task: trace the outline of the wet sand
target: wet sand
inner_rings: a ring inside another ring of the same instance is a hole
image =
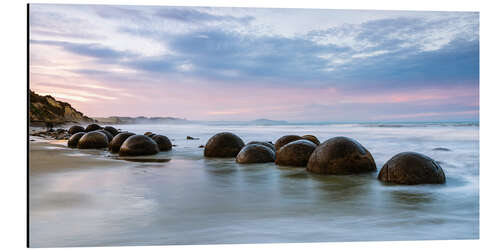
[[[103,150],[77,150],[66,147],[67,140],[43,140],[34,138],[30,138],[29,159],[29,172],[30,176],[38,174],[48,173],[60,171],[68,171],[99,166],[122,166],[127,164],[123,161],[118,161],[114,159],[107,159],[104,157],[89,157],[89,155],[102,156],[103,154]]]

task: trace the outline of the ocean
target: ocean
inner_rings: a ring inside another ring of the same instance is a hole
[[[475,123],[367,123],[363,124],[297,124],[260,126],[239,124],[115,125],[116,128],[141,134],[147,131],[168,136],[176,146],[169,152],[162,152],[156,156],[172,160],[161,163],[134,163],[123,161],[123,166],[97,166],[90,168],[62,170],[30,176],[30,239],[30,245],[34,247],[199,244],[243,243],[268,243],[417,240],[479,239],[479,125]],[[429,156],[439,162],[447,177],[447,184],[404,186],[382,184],[376,179],[378,173],[342,176],[325,176],[308,173],[305,168],[279,167],[272,163],[240,165],[233,159],[204,159],[202,146],[214,134],[225,131],[234,132],[246,142],[254,140],[275,141],[281,136],[291,134],[303,135],[313,134],[321,141],[337,136],[346,136],[357,140],[371,152],[379,169],[395,154],[406,151],[415,151]],[[72,149],[77,157],[113,157],[106,151]],[[200,140],[186,140],[187,135]],[[435,150],[443,147],[450,151]]]

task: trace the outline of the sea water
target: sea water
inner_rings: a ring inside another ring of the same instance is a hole
[[[123,166],[84,168],[30,176],[29,239],[31,247],[144,245],[246,243],[274,243],[397,240],[479,239],[479,125],[474,123],[424,123],[372,124],[297,124],[264,126],[219,124],[153,125],[116,125],[117,128],[141,134],[147,131],[168,136],[176,146],[169,152],[163,152],[156,156],[172,160],[161,163],[133,163],[123,161]],[[246,142],[253,140],[273,141],[286,134],[313,134],[321,141],[337,136],[351,137],[366,147],[374,157],[378,170],[395,154],[406,151],[413,151],[425,154],[439,162],[448,178],[446,184],[405,186],[383,184],[377,180],[377,173],[341,176],[325,176],[308,173],[305,168],[279,167],[272,163],[243,165],[235,163],[234,158],[224,159],[203,158],[203,146],[212,135],[225,131],[234,132]],[[109,153],[85,155],[85,150],[75,149],[81,157],[110,157]],[[195,137],[199,140],[187,140],[186,136]],[[435,150],[446,147],[449,151]]]

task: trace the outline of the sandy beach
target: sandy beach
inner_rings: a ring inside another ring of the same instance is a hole
[[[62,171],[68,171],[99,166],[120,166],[128,164],[124,161],[119,161],[112,159],[106,159],[103,155],[103,150],[84,150],[84,153],[67,147],[66,145],[67,140],[47,140],[35,139],[35,141],[30,141],[29,170],[30,176],[40,174]]]

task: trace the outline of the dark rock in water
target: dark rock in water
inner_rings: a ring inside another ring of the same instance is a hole
[[[192,136],[187,136],[186,139],[189,140],[199,140],[199,138],[191,137]]]
[[[320,143],[320,141],[313,135],[305,135],[301,137],[305,139],[306,139],[316,144],[317,145],[321,144]]]
[[[283,146],[277,151],[275,163],[278,165],[289,166],[297,166],[304,167],[307,165],[309,158],[317,146],[316,144],[308,140],[304,139],[300,139],[289,143]]]
[[[155,134],[151,132],[145,132],[144,135],[150,137],[151,138],[156,135],[157,134]]]
[[[113,153],[118,153],[123,142],[129,137],[135,135],[134,133],[126,132],[122,132],[113,137],[113,138],[109,144],[109,145],[108,149]]]
[[[322,174],[333,174],[337,175],[352,174],[375,171],[376,169],[376,165],[371,154],[368,150],[355,140],[347,137],[335,137],[325,141],[316,148],[309,159],[307,166],[307,170],[313,173]]]
[[[145,163],[152,162],[161,163],[165,162],[169,162],[171,159],[166,158],[162,159],[152,158],[145,158],[127,157],[120,157],[117,159],[122,160],[134,162],[147,162]]]
[[[120,132],[117,129],[111,126],[105,126],[104,129],[105,130],[112,134],[114,136],[118,134]]]
[[[114,136],[109,132],[107,130],[101,129],[102,130],[97,130],[95,131],[100,132],[106,135],[108,139],[108,141],[111,141],[112,140]]]
[[[223,132],[215,135],[210,138],[207,142],[204,149],[204,157],[235,157],[244,146],[245,145],[241,138],[234,134],[229,132]]]
[[[286,135],[279,138],[274,144],[276,153],[277,152],[278,152],[281,147],[293,141],[299,140],[304,138],[297,135]]]
[[[109,142],[108,138],[104,133],[96,131],[92,131],[85,134],[80,138],[78,142],[77,147],[81,149],[92,149],[105,148],[107,147]]]
[[[75,134],[79,132],[84,132],[85,130],[86,129],[81,126],[77,125],[74,125],[70,127],[68,131],[69,134],[71,135]]]
[[[266,146],[273,150],[273,152],[276,152],[275,147],[272,143],[268,142],[256,141],[252,141],[248,143],[247,144],[247,145],[256,144],[257,144],[261,145]]]
[[[143,135],[134,135],[127,138],[123,143],[120,148],[119,153],[120,156],[131,156],[148,155],[152,155],[157,153],[160,151],[158,145],[154,140],[147,136]]]
[[[68,132],[64,129],[60,128],[58,130],[57,128],[55,132],[61,134],[59,133],[64,133]]]
[[[247,144],[247,145],[243,147],[237,155],[236,158],[236,162],[241,163],[257,163],[274,162],[275,158],[275,152],[270,148],[266,146],[259,144]]]
[[[403,152],[394,156],[383,166],[378,175],[378,179],[384,182],[390,183],[411,185],[420,184],[440,184],[445,183],[446,180],[444,172],[438,163],[432,159],[424,155],[413,152]]]
[[[199,148],[204,148],[204,145],[200,145],[200,146],[197,147]]]
[[[155,135],[151,137],[153,138],[152,139],[158,144],[160,151],[168,151],[172,149],[172,144],[168,137],[167,137],[163,135]]]
[[[90,124],[85,128],[85,132],[89,132],[102,129],[102,127],[100,125],[96,124]]]
[[[450,149],[442,147],[438,147],[431,150],[435,151],[452,151]]]
[[[85,132],[78,132],[74,134],[68,139],[68,147],[72,148],[76,148],[78,144],[78,142],[83,135],[85,135]]]

